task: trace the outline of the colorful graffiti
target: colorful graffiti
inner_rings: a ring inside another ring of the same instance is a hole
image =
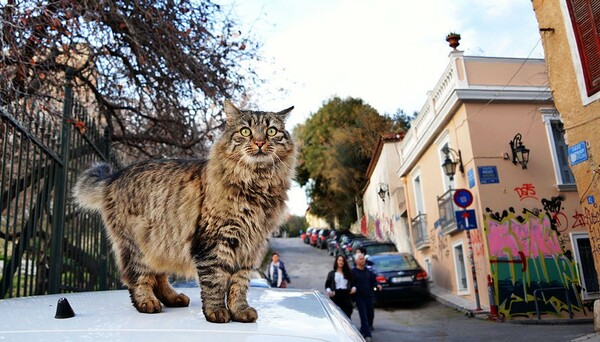
[[[490,256],[490,265],[496,293],[496,301],[499,305],[498,312],[506,317],[531,316],[536,315],[535,295],[537,294],[540,313],[563,317],[563,313],[568,312],[570,302],[573,311],[584,311],[578,292],[579,279],[576,267],[572,260],[564,255],[559,238],[559,234],[553,225],[550,209],[556,210],[556,202],[548,201],[549,207],[543,212],[524,211],[523,216],[517,216],[513,210],[503,211],[502,216],[487,209],[484,218],[484,228]]]

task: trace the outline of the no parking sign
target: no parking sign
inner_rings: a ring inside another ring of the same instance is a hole
[[[460,230],[468,230],[477,228],[477,224],[475,218],[475,211],[471,209],[470,211],[465,209],[472,204],[473,200],[473,195],[469,190],[465,189],[457,189],[454,194],[453,199],[455,204],[465,210],[455,211],[455,215],[457,224],[457,228]]]
[[[457,189],[453,195],[453,199],[456,205],[464,209],[465,209],[472,204],[473,200],[473,196],[472,194],[469,190],[465,189]]]

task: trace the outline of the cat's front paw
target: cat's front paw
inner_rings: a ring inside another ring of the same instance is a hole
[[[254,322],[257,320],[258,316],[257,312],[254,308],[247,306],[247,307],[241,310],[232,313],[232,318],[234,321],[247,323]]]
[[[218,308],[215,310],[211,310],[205,309],[204,312],[206,318],[209,322],[216,323],[226,323],[230,321],[231,317],[229,310],[225,308]]]
[[[162,307],[161,302],[156,299],[147,299],[149,300],[142,301],[138,303],[134,303],[134,305],[138,311],[138,312],[143,313],[159,313],[162,311]]]

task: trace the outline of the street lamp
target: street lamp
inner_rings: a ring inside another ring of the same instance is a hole
[[[512,153],[512,161],[515,166],[518,162],[522,167],[522,169],[527,169],[527,165],[529,161],[529,154],[530,150],[525,147],[522,142],[522,135],[518,132],[513,139],[509,143]]]
[[[442,150],[445,154],[445,159],[442,165],[441,165],[444,172],[449,178],[449,179],[453,181],[456,170],[458,164],[460,172],[464,175],[464,168],[462,160],[461,152],[460,150],[456,151],[448,147],[446,147]],[[451,153],[455,154],[457,159],[452,159]]]
[[[384,183],[379,183],[378,186],[378,191],[377,193],[380,198],[385,202],[385,198],[387,194],[389,197],[389,192],[388,185]]]

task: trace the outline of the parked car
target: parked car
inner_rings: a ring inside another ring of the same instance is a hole
[[[317,245],[317,241],[318,233],[320,229],[316,228],[315,229],[311,231],[310,240],[310,242],[309,242],[311,246],[316,247]]]
[[[348,261],[351,266],[354,262],[354,252],[358,249],[362,247],[366,248],[370,261],[370,256],[382,253],[391,252],[399,252],[396,246],[393,242],[387,241],[382,242],[374,240],[366,239],[355,239],[351,244],[351,251],[353,252],[346,255]]]
[[[317,228],[308,228],[305,234],[303,234],[303,241],[305,244],[309,244],[310,242],[310,237],[313,230]]]
[[[334,229],[330,234],[330,236],[327,240],[327,248],[329,255],[335,256],[337,252],[339,249],[339,239],[340,237]]]
[[[300,235],[301,242],[302,240],[304,243],[306,236],[307,232],[305,231],[303,231]]]
[[[236,323],[215,324],[207,321],[202,312],[202,305],[199,288],[179,288],[175,290],[189,296],[191,300],[189,307],[175,308],[164,308],[161,314],[139,314],[132,305],[127,290],[87,292],[26,297],[0,300],[0,321],[2,325],[0,340],[13,341],[114,341],[118,340],[127,341],[189,341],[193,340],[216,341],[365,341],[352,323],[334,303],[316,290],[275,289],[267,288],[249,288],[248,301],[258,312],[259,318],[255,323]],[[65,297],[76,316],[69,318],[55,318],[58,300]]]
[[[318,232],[316,246],[317,247],[321,249],[325,249],[327,246],[327,239],[329,235],[332,230],[330,229],[322,229]]]
[[[356,241],[367,240],[368,238],[362,235],[349,235],[341,242],[340,247],[340,253],[338,254],[341,254],[347,257],[350,255],[350,256],[354,253],[352,244]]]
[[[421,267],[413,256],[409,253],[399,253],[383,253],[369,256],[369,262],[371,271],[375,273],[377,281],[382,287],[382,291],[375,291],[375,303],[379,306],[385,305],[404,300],[425,300],[429,298],[429,284],[427,272]]]

